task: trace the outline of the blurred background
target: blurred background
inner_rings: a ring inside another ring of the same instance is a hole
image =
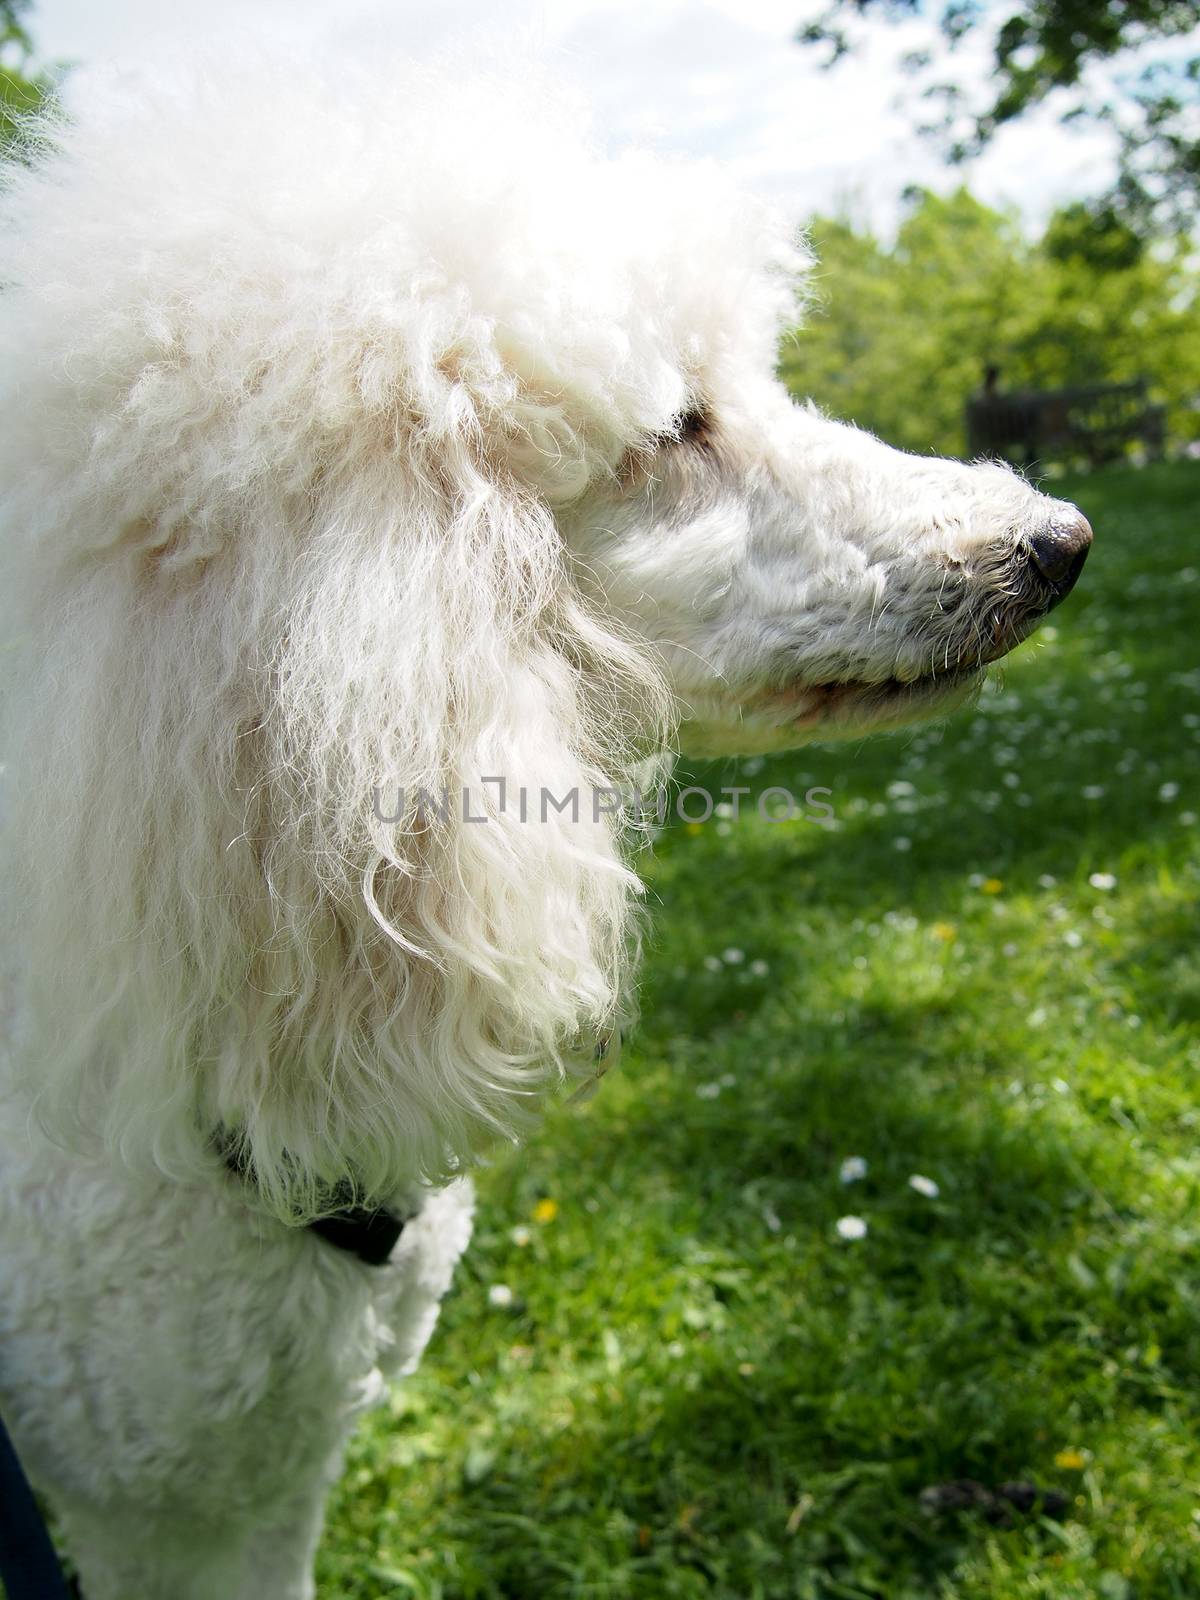
[[[830,790],[831,823],[769,823],[749,804],[694,825],[673,818],[641,865],[652,903],[639,1032],[592,1101],[553,1109],[540,1136],[483,1171],[477,1237],[426,1363],[359,1432],[333,1503],[320,1561],[321,1600],[717,1596],[746,1600],[1191,1600],[1200,1594],[1200,977],[1196,908],[1200,883],[1200,252],[1200,8],[1189,0],[642,0],[635,4],[400,3],[366,0],[209,0],[164,14],[152,0],[0,0],[6,147],[18,114],[100,60],[152,53],[181,31],[237,51],[242,36],[439,50],[464,30],[540,40],[589,94],[604,133],[724,160],[809,227],[820,260],[811,315],[780,349],[781,372],[796,392],[910,450],[1003,455],[1085,509],[1098,538],[1078,589],[968,714],[900,736],[682,772],[681,782]]]

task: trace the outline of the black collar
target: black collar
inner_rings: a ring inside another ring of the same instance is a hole
[[[352,1186],[346,1181],[333,1186],[329,1194],[329,1209],[307,1224],[308,1229],[333,1246],[374,1267],[386,1264],[410,1217],[403,1217],[387,1208],[365,1206],[354,1203]],[[253,1167],[240,1145],[229,1135],[218,1134],[215,1141],[227,1169],[245,1183],[254,1184]]]
[[[314,1220],[307,1226],[328,1243],[355,1256],[369,1266],[382,1266],[387,1262],[408,1220],[385,1208],[374,1209],[353,1205],[347,1205]]]

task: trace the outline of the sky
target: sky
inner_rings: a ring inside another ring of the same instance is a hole
[[[863,48],[832,72],[821,71],[818,52],[794,43],[797,28],[824,8],[817,0],[492,0],[175,0],[167,22],[161,0],[36,0],[29,20],[39,59],[67,59],[87,63],[153,54],[180,36],[224,39],[232,51],[246,30],[275,41],[360,43],[366,50],[397,41],[419,55],[479,29],[495,39],[524,33],[544,43],[594,105],[597,121],[615,140],[651,138],[672,150],[719,158],[802,220],[813,213],[838,211],[888,234],[902,215],[901,194],[912,183],[947,191],[965,179],[981,200],[1017,211],[1036,230],[1058,203],[1103,190],[1113,173],[1113,146],[1103,129],[1060,127],[1053,109],[1043,109],[1002,131],[984,155],[964,168],[947,170],[929,144],[913,131],[912,86],[899,61],[911,49],[940,45],[932,25],[919,18],[894,26],[876,21],[862,28]],[[971,39],[953,58],[955,78],[984,92],[989,71],[986,39]],[[990,0],[992,11],[1011,12],[1011,4]]]

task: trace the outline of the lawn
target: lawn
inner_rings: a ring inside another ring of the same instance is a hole
[[[556,1106],[538,1137],[481,1173],[478,1231],[422,1370],[361,1426],[333,1501],[319,1565],[322,1600],[719,1596],[739,1600],[1153,1600],[1200,1595],[1200,983],[1196,920],[1200,867],[1200,464],[1113,471],[1065,487],[1092,519],[1098,539],[1079,589],[981,700],[943,728],[694,771],[696,783],[830,788],[837,826],[742,818],[668,829],[644,865],[654,909],[638,1029],[617,1072],[585,1106]],[[1062,1497],[1006,1514],[995,1488],[1015,1479]],[[984,1486],[983,1503],[955,1511],[943,1486],[964,1478]]]

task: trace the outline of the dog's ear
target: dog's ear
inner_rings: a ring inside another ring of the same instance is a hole
[[[26,727],[26,783],[47,785],[55,804],[26,807],[39,1090],[51,1122],[72,1105],[115,1145],[185,1171],[218,1133],[236,1139],[267,1203],[286,1217],[311,1216],[345,1180],[373,1198],[460,1161],[484,1140],[519,1128],[545,1085],[613,1023],[627,966],[636,878],[624,861],[609,792],[622,778],[636,740],[661,714],[652,664],[588,606],[571,582],[558,531],[544,498],[462,437],[431,442],[416,431],[348,446],[303,492],[273,490],[238,508],[238,525],[195,561],[160,563],[146,543],[110,551],[88,576],[73,640],[53,638],[60,684],[54,724]]]
[[[588,612],[569,581],[557,527],[543,500],[464,448],[418,462],[408,453],[324,483],[302,562],[294,567],[266,675],[265,714],[253,732],[259,861],[271,926],[237,1026],[257,1014],[212,1105],[223,1122],[242,1125],[256,1169],[282,1182],[293,1161],[324,1179],[349,1173],[375,1195],[405,1172],[433,1169],[523,1122],[546,1078],[611,1025],[620,1000],[637,880],[622,859],[606,793],[625,770],[646,682],[642,656]]]

